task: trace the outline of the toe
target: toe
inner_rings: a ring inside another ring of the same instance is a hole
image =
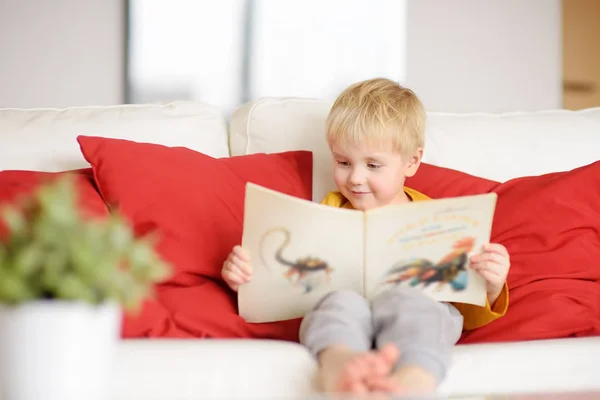
[[[380,376],[378,377],[373,377],[367,382],[370,390],[373,392],[386,393],[400,393],[401,386],[388,376]]]
[[[368,393],[369,391],[365,384],[361,382],[353,382],[350,386],[350,392],[357,395],[363,395]]]
[[[390,364],[394,364],[398,361],[399,355],[399,351],[396,345],[392,344],[385,344],[380,351],[382,357],[386,362]]]

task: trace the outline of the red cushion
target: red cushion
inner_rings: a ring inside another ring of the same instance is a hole
[[[505,316],[477,330],[463,334],[460,343],[492,342],[557,338],[573,336],[600,335],[600,161],[592,164],[569,171],[515,179],[500,184],[457,171],[425,164],[414,177],[407,181],[407,185],[434,198],[476,194],[494,191],[499,195],[492,232],[492,241],[505,244],[511,256],[511,269],[508,276],[509,296],[509,308]]]
[[[311,163],[301,151],[278,155],[257,155],[218,160],[184,149],[174,149],[117,140],[81,137],[80,142],[85,156],[94,166],[95,176],[106,200],[123,208],[142,233],[156,227],[163,236],[159,249],[176,264],[176,275],[160,287],[158,300],[149,302],[139,318],[128,317],[124,337],[155,336],[184,337],[267,337],[297,341],[298,320],[269,324],[247,324],[237,316],[234,296],[220,281],[221,262],[234,243],[240,243],[243,212],[243,183],[251,181],[304,198],[310,198]],[[600,162],[574,170],[499,183],[449,169],[423,164],[417,175],[407,181],[407,185],[434,198],[475,194],[495,191],[499,195],[491,241],[503,243],[511,254],[512,267],[509,275],[510,303],[507,315],[480,329],[463,334],[460,343],[542,339],[600,334],[600,210]],[[258,163],[266,169],[277,164],[276,173],[260,180],[256,173]],[[199,226],[214,226],[220,237],[215,238]],[[287,169],[291,179],[283,179],[281,173]],[[197,171],[212,171],[208,175]]]
[[[93,177],[92,168],[53,173],[49,172],[45,172],[21,170],[10,170],[0,171],[0,205],[5,204],[14,204],[19,199],[25,196],[29,196],[44,183],[49,182],[68,173],[75,175],[75,181],[80,209],[87,217],[103,217],[108,215],[108,209],[102,198],[97,191]],[[5,226],[0,218],[0,238],[7,234]]]
[[[299,151],[274,154],[258,154],[218,159],[184,148],[174,148],[125,140],[80,136],[78,140],[84,157],[92,165],[96,182],[106,202],[118,208],[131,220],[138,235],[156,230],[160,239],[157,249],[173,267],[173,275],[157,288],[158,298],[149,302],[139,315],[126,317],[123,333],[124,337],[156,336],[185,337],[273,337],[297,341],[299,320],[268,324],[248,324],[237,315],[236,296],[222,281],[220,272],[222,264],[234,245],[241,243],[244,205],[245,183],[251,182],[304,199],[312,199],[312,153],[305,151]]]
[[[489,341],[528,340],[600,334],[600,161],[571,171],[514,179],[497,186],[494,190],[499,195],[491,240],[504,244],[511,255],[511,267],[508,279],[510,291],[510,304],[506,316],[489,325],[464,335],[462,343]]]
[[[498,182],[486,179],[448,168],[422,163],[414,176],[407,179],[405,183],[408,187],[412,188],[433,198],[443,198],[487,193],[493,190],[498,184]]]
[[[109,210],[97,189],[95,182],[92,168],[54,173],[34,171],[8,170],[0,172],[0,205],[4,203],[9,203],[13,204],[18,198],[32,194],[42,183],[47,182],[60,177],[66,173],[73,173],[76,177],[76,184],[81,210],[86,215],[90,217],[97,217],[101,218],[109,215]],[[145,326],[148,319],[153,320],[156,315],[161,315],[165,317],[169,314],[160,303],[153,299],[149,299],[145,306],[147,310],[134,320],[138,324],[131,329],[139,329],[140,325]],[[0,238],[7,233],[6,228],[0,220]],[[160,332],[169,330],[169,326],[157,326],[155,329]]]

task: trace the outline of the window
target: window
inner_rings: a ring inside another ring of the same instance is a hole
[[[405,76],[406,0],[130,0],[129,79],[129,102],[135,103],[181,99],[199,100],[218,106],[228,111],[247,101],[266,96],[307,97],[333,99],[347,84],[377,76],[383,76],[402,82]]]

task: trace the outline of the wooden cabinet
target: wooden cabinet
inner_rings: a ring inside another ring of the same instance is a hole
[[[600,0],[562,0],[563,41],[563,106],[567,109],[580,109],[590,107],[600,107]]]

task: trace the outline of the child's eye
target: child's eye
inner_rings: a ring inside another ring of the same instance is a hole
[[[372,169],[376,169],[381,167],[380,165],[376,164],[369,163],[371,164],[367,164],[368,168]]]
[[[349,164],[348,162],[344,161],[337,161],[337,165],[338,164],[342,166],[348,166]]]

